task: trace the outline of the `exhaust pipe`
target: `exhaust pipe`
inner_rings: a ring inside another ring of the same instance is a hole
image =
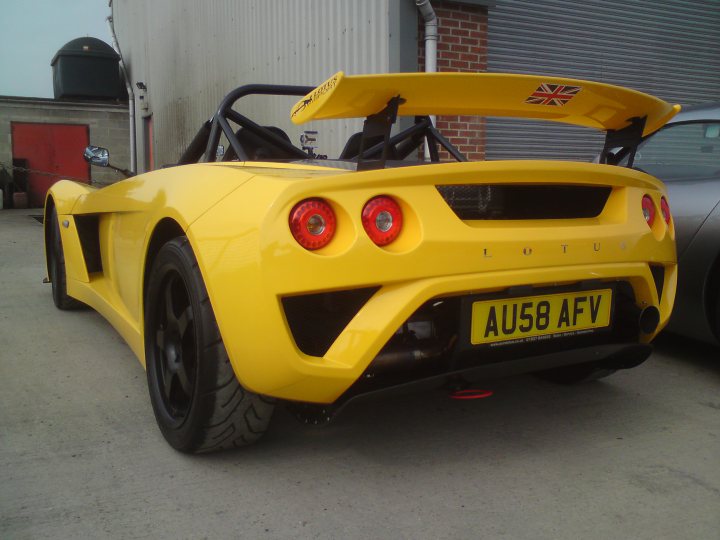
[[[617,308],[616,315],[616,322],[619,326],[623,335],[627,337],[635,336],[638,331],[644,334],[651,334],[656,331],[660,321],[660,313],[657,307],[651,306],[641,308],[630,302],[624,302]]]
[[[377,355],[370,366],[370,370],[374,373],[404,369],[414,369],[429,362],[435,361],[441,358],[445,350],[440,344],[435,345],[427,345],[420,347],[415,347],[409,346],[394,348],[390,350],[384,351]]]
[[[638,320],[638,325],[641,332],[645,334],[652,334],[658,327],[660,320],[660,313],[657,307],[653,306],[649,306],[641,310]]]

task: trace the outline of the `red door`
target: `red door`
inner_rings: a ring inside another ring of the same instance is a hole
[[[89,143],[89,129],[87,125],[79,125],[11,122],[12,158],[26,160],[27,168],[37,172],[27,172],[27,188],[30,207],[42,207],[48,189],[62,177],[89,183],[90,177],[89,165],[83,158],[83,151]]]

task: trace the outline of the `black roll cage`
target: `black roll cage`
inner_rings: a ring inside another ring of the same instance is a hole
[[[221,135],[224,134],[238,160],[249,160],[249,155],[237,135],[239,131],[232,128],[230,121],[248,131],[273,147],[297,160],[316,159],[317,157],[295,146],[270,128],[259,125],[233,109],[238,100],[249,95],[306,96],[316,87],[304,86],[252,84],[236,88],[223,98],[214,116],[204,123],[178,161],[178,165],[202,162],[216,162]],[[438,144],[458,161],[467,161],[466,157],[445,138],[433,125],[429,116],[416,116],[414,125],[390,137],[390,131],[397,118],[397,108],[404,101],[398,96],[391,99],[385,108],[375,114],[368,116],[364,122],[359,151],[345,159],[358,162],[358,170],[384,168],[388,159],[405,159],[427,139],[429,145],[431,162],[439,162]],[[375,143],[378,137],[382,137],[382,141]]]
[[[309,159],[309,155],[275,133],[259,125],[235,111],[233,107],[238,100],[245,96],[253,95],[303,96],[312,91],[315,87],[303,86],[275,85],[260,84],[252,84],[239,87],[227,94],[221,102],[214,116],[203,125],[179,160],[179,164],[196,163],[200,161],[209,162],[216,161],[217,154],[221,133],[225,135],[230,145],[239,159],[248,160],[248,154],[241,144],[229,122],[232,121],[242,128],[247,129],[252,133],[300,159]]]

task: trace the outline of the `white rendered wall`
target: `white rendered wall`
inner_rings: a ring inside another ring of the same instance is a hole
[[[221,98],[231,89],[249,83],[316,85],[337,71],[354,74],[396,71],[401,69],[399,36],[390,29],[402,26],[416,35],[417,24],[414,3],[408,0],[155,0],[114,0],[112,8],[118,41],[129,70],[133,85],[140,81],[147,86],[147,92],[136,91],[138,122],[138,164],[143,170],[142,115],[153,114],[155,168],[175,162],[202,123],[213,114]],[[361,129],[361,121],[319,122],[298,127],[289,121],[289,111],[296,98],[245,98],[238,103],[238,111],[263,125],[274,125],[286,130],[295,145],[304,129],[317,129],[319,133],[319,153],[337,156],[351,134]]]

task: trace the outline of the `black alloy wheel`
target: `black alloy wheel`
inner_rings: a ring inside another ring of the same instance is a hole
[[[166,243],[160,250],[150,270],[145,295],[145,347],[147,378],[151,401],[157,422],[163,435],[170,445],[183,452],[196,453],[243,446],[254,442],[264,434],[272,415],[276,400],[247,391],[237,380],[222,340],[197,261],[187,238],[179,237]]]
[[[154,355],[157,359],[155,367],[163,404],[174,425],[181,425],[186,418],[195,392],[197,380],[197,347],[193,312],[185,285],[180,274],[175,270],[170,270],[165,276],[159,294],[159,302],[155,332],[155,348]]]

